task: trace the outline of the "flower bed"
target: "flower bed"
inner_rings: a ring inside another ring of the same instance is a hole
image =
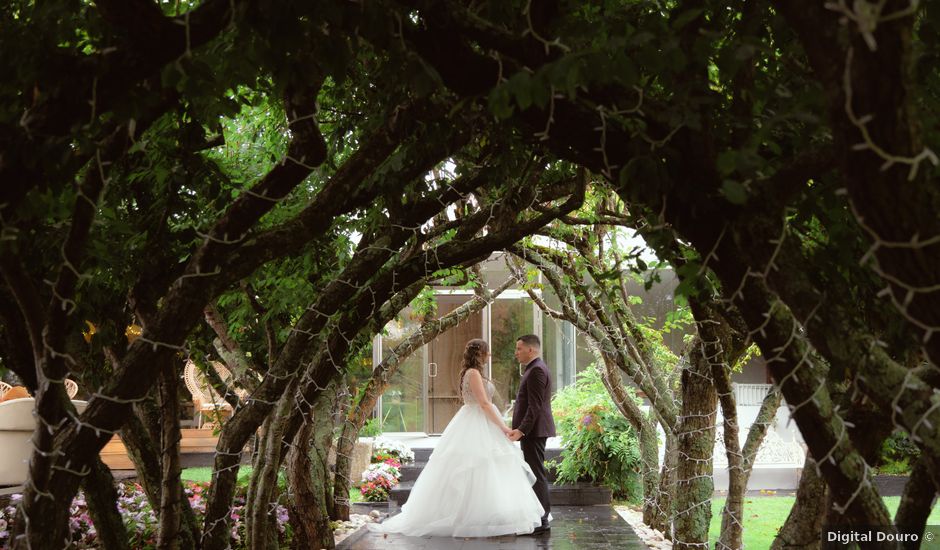
[[[402,464],[414,462],[414,454],[412,450],[400,442],[377,437],[373,444],[373,452],[370,465],[363,471],[359,490],[365,500],[371,502],[380,502],[387,501],[391,489],[398,484],[401,477],[400,469]]]
[[[120,482],[117,487],[119,495],[117,506],[128,534],[130,547],[143,549],[156,548],[156,539],[158,531],[158,519],[139,484],[131,482]],[[96,529],[90,516],[83,492],[79,492],[72,503],[69,525],[71,549],[100,548],[100,543]],[[230,512],[231,530],[231,544],[233,548],[247,548],[245,517],[245,499],[244,488],[240,488]],[[198,525],[202,525],[205,517],[206,495],[208,491],[208,483],[184,482],[186,495],[195,514]],[[0,548],[9,547],[17,505],[22,496],[14,493],[11,497],[10,504],[0,510]],[[287,545],[291,536],[287,509],[279,504],[275,510],[279,542]]]

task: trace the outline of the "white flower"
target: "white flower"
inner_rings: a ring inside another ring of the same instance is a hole
[[[412,450],[401,442],[387,439],[380,437],[376,437],[373,443],[373,453],[383,452],[397,456],[402,462],[412,462],[414,459],[414,454]]]

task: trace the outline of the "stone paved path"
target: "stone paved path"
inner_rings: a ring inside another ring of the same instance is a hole
[[[640,540],[627,522],[610,505],[577,507],[552,507],[551,533],[535,536],[509,536],[486,538],[472,538],[410,537],[367,532],[363,537],[351,537],[349,544],[341,543],[338,548],[348,550],[373,550],[377,549],[400,550],[503,550],[516,549],[599,550],[606,549],[647,550],[647,546]]]

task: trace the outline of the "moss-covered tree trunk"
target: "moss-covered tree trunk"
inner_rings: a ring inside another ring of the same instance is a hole
[[[815,550],[821,548],[821,534],[823,522],[826,515],[826,506],[828,490],[825,481],[819,474],[816,464],[808,453],[799,483],[795,501],[785,522],[778,532],[771,547],[772,550]]]
[[[708,544],[708,531],[711,518],[711,501],[714,490],[712,466],[715,436],[715,424],[717,409],[717,394],[712,380],[711,368],[706,355],[699,344],[690,354],[690,363],[681,374],[682,410],[677,431],[678,451],[674,521],[673,548],[677,550],[699,549]]]
[[[261,550],[277,550],[277,540],[272,523],[272,508],[275,504],[278,474],[281,466],[282,451],[284,446],[283,435],[296,404],[295,399],[297,385],[295,380],[289,385],[287,390],[278,401],[274,410],[271,423],[264,436],[257,463],[257,467],[253,469],[250,484],[250,499],[246,504],[248,540],[251,548]]]
[[[334,538],[330,523],[329,509],[333,501],[329,475],[328,458],[333,441],[338,389],[343,383],[332,382],[327,389],[320,393],[309,418],[305,420],[295,436],[292,449],[288,456],[288,474],[291,485],[290,519],[295,536],[298,532],[301,538],[291,548],[334,548]]]

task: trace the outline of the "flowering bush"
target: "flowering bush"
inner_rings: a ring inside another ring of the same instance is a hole
[[[400,464],[397,460],[389,458],[387,461],[370,464],[362,474],[362,482],[360,486],[360,492],[366,500],[375,502],[387,500],[392,487],[397,485],[401,476],[400,469]]]
[[[360,492],[365,500],[371,502],[382,502],[387,501],[390,489],[381,484],[373,482],[365,482],[360,487]]]
[[[155,548],[158,529],[158,518],[151,508],[140,485],[136,483],[123,482],[118,485],[118,497],[117,508],[123,519],[129,538],[130,547],[144,549]],[[78,549],[100,548],[100,544],[95,527],[90,517],[84,494],[80,491],[72,503],[69,523],[71,548]],[[240,487],[230,512],[232,533],[231,544],[233,548],[247,548],[245,517],[245,489]],[[195,514],[198,524],[202,524],[205,514],[205,494],[209,485],[205,483],[186,482],[185,494]],[[23,496],[14,493],[11,497],[11,504],[0,510],[0,548],[8,548],[17,505]],[[279,504],[275,511],[280,542],[287,544],[291,536],[287,509]]]
[[[408,447],[400,442],[379,437],[376,437],[373,443],[372,463],[383,462],[389,459],[395,459],[401,464],[409,463],[414,461],[414,452]]]
[[[386,463],[375,463],[369,465],[362,475],[362,481],[367,482],[374,482],[378,481],[387,482],[389,487],[391,487],[398,483],[401,474],[397,465]]]

